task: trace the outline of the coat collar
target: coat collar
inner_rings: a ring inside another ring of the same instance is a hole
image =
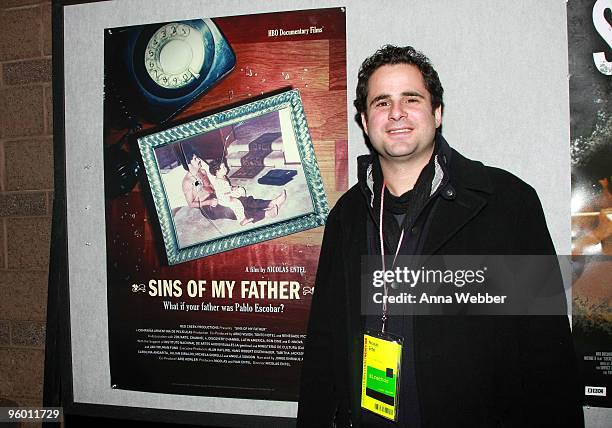
[[[435,154],[445,176],[438,196],[435,200],[434,205],[427,221],[428,234],[423,250],[425,254],[434,254],[466,224],[478,214],[486,205],[488,197],[493,191],[493,186],[486,167],[480,162],[469,160],[450,147],[442,135],[437,132],[436,139],[437,149]],[[371,191],[372,185],[371,172],[372,158],[375,154],[358,157],[358,177],[360,188],[366,199],[370,213],[372,213],[373,196]]]
[[[430,197],[438,192],[439,188],[444,186],[448,180],[447,161],[451,156],[451,150],[448,144],[440,134],[436,134],[435,150],[431,162],[433,163],[434,173],[431,184]],[[374,204],[375,200],[374,165],[379,165],[376,152],[370,154],[357,157],[358,169],[358,181],[360,190],[366,198],[370,209],[375,209]]]
[[[461,187],[465,189],[472,190],[489,194],[493,192],[493,186],[486,167],[481,162],[468,159],[461,155],[460,153],[449,147],[449,151],[452,158],[452,163],[449,159],[449,166],[450,182],[459,188]]]

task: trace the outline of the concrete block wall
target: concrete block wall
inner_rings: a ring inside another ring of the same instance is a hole
[[[0,0],[0,406],[41,406],[42,401],[47,285],[53,193],[52,86],[51,2],[30,0]]]

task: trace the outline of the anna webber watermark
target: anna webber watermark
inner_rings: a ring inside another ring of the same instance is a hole
[[[562,275],[562,267],[569,267],[568,259],[561,256],[521,255],[503,256],[499,255],[455,255],[451,256],[400,256],[395,261],[390,257],[386,258],[384,266],[380,257],[373,256],[363,257],[361,276],[362,280],[361,293],[362,313],[366,315],[380,315],[384,307],[389,315],[564,315],[568,313],[567,297],[570,290],[563,280],[571,278],[571,272]]]

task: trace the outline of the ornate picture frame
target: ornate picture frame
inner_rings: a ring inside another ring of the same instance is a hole
[[[299,92],[294,89],[194,120],[138,139],[139,146],[158,218],[168,263],[172,265],[287,235],[323,225],[328,214],[329,208]],[[210,174],[210,164],[226,164],[225,174],[217,176]]]

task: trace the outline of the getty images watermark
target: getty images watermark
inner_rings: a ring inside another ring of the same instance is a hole
[[[454,255],[450,256],[400,256],[394,261],[392,257],[385,258],[384,266],[380,257],[372,256],[362,257],[362,267],[361,308],[364,315],[379,315],[383,307],[391,315],[566,315],[571,272],[562,272],[563,268],[572,267],[567,257],[559,256],[519,255],[506,256],[494,255]]]

